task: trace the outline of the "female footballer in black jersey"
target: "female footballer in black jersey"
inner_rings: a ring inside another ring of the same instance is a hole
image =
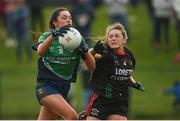
[[[100,42],[102,41],[97,42],[93,49],[92,48],[91,52],[94,57],[96,61],[96,67],[92,75],[92,86],[94,93],[92,96],[86,109],[85,115],[87,116],[86,120],[107,120],[127,120],[128,110],[128,86],[130,85],[135,88],[143,91],[144,89],[140,83],[134,81],[133,77],[132,76],[133,71],[135,68],[135,59],[132,53],[131,52],[125,45],[127,41],[127,36],[126,32],[124,28],[121,24],[117,23],[110,25],[106,28],[106,32],[105,43]]]

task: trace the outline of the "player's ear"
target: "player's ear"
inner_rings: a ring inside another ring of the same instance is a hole
[[[127,39],[123,38],[123,44],[125,45],[127,41]]]
[[[55,21],[53,21],[53,25],[56,26],[57,26],[58,23]]]

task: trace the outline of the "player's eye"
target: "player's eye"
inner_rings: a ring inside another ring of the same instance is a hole
[[[113,38],[113,35],[111,34],[110,33],[109,38]]]
[[[66,20],[67,18],[67,16],[62,16],[61,19]]]
[[[115,37],[120,37],[122,35],[118,34],[115,34]]]
[[[72,20],[72,18],[73,17],[69,16],[69,19]]]
[[[65,15],[60,18],[64,20],[68,19],[72,20],[72,17],[71,16],[67,16]]]

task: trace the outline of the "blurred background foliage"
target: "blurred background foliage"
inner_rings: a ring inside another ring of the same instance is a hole
[[[173,59],[177,51],[177,37],[174,24],[172,21],[170,31],[171,29],[170,47],[169,51],[165,51],[165,48],[157,52],[152,48],[151,37],[151,33],[152,29],[151,22],[144,4],[144,2],[137,7],[128,6],[128,15],[129,25],[131,32],[131,41],[127,45],[133,52],[135,56],[137,61],[137,65],[134,74],[135,79],[141,82],[144,86],[146,90],[145,92],[141,92],[134,89],[131,90],[130,110],[129,119],[180,119],[180,114],[174,114],[173,110],[172,105],[174,98],[173,96],[165,96],[162,94],[162,90],[167,87],[172,85],[175,79],[180,79],[180,64],[173,63]],[[37,63],[38,55],[33,51],[33,61],[29,63],[23,54],[23,60],[21,64],[17,64],[16,53],[15,55],[16,47],[9,47],[5,46],[6,37],[4,34],[0,34],[0,119],[37,119],[40,107],[36,99],[35,92],[35,85],[37,70]],[[95,9],[96,16],[92,26],[92,30],[93,36],[103,36],[105,33],[105,27],[109,24],[109,20],[107,14],[106,7],[103,5]],[[81,78],[80,73],[76,84],[72,84],[74,93],[72,97],[74,107],[78,112],[82,111],[82,93]],[[49,18],[52,11],[55,7],[46,5],[47,6],[43,9],[45,24],[47,27],[48,25]],[[67,3],[62,5],[70,9],[70,7]],[[4,29],[1,22],[1,32]],[[61,6],[56,4],[56,7]],[[32,38],[32,42],[34,41]]]

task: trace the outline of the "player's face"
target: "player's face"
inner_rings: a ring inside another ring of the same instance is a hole
[[[109,48],[116,49],[123,49],[124,46],[126,42],[126,40],[125,40],[121,31],[117,29],[113,29],[111,30],[110,30],[108,35],[107,42],[107,44],[111,47]]]
[[[72,18],[69,12],[67,11],[61,11],[58,17],[56,22],[54,22],[54,25],[58,28],[60,28],[67,25],[72,25]]]

